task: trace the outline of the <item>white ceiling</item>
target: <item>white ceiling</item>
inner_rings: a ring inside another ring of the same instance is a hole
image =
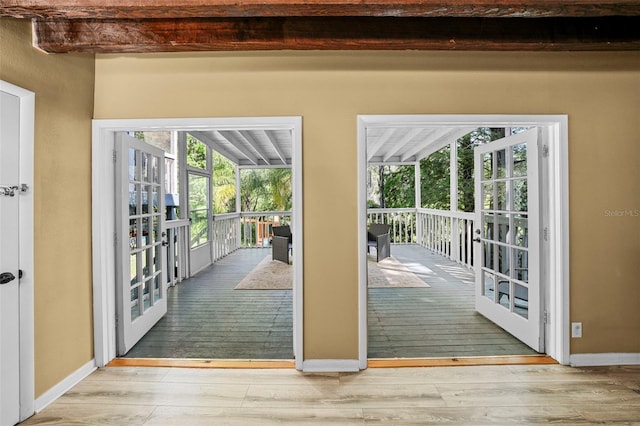
[[[290,130],[276,129],[278,130],[235,129],[233,130],[221,130],[189,131],[191,135],[239,166],[249,167],[272,166],[290,166],[292,155],[292,135]]]
[[[435,127],[407,126],[405,127],[376,127],[368,128],[366,137],[367,145],[367,162],[373,164],[413,164],[421,159],[426,157],[475,129],[471,127]]]
[[[368,128],[366,136],[367,150],[367,161],[371,164],[412,164],[436,151],[472,131],[474,127],[454,127],[395,126]],[[292,136],[290,130],[234,129],[232,130],[213,130],[191,131],[190,134],[233,162],[242,167],[249,167],[290,166],[292,155]]]

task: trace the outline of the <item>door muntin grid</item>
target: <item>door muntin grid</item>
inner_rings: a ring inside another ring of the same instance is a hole
[[[161,193],[160,161],[165,161],[159,157],[135,148],[129,148],[128,153],[129,227],[130,311],[132,321],[140,317],[147,311],[165,297],[162,277],[161,256],[163,252],[161,229],[161,205],[159,197]]]
[[[482,295],[493,302],[526,319],[529,317],[529,249],[528,245],[529,217],[527,155],[527,143],[522,143],[482,153],[482,181],[480,186],[482,191],[480,235],[482,247]]]

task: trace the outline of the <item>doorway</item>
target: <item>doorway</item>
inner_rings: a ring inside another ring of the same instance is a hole
[[[444,135],[453,135],[455,140],[472,129],[482,127],[500,128],[523,127],[540,129],[546,164],[541,165],[541,202],[548,213],[542,225],[548,238],[541,250],[543,282],[548,283],[541,298],[544,302],[539,315],[551,320],[538,325],[545,337],[546,353],[561,363],[568,363],[568,337],[565,331],[568,323],[568,252],[566,244],[568,239],[567,217],[568,219],[566,135],[566,116],[477,116],[399,115],[395,116],[358,116],[359,194],[359,223],[360,235],[359,278],[360,334],[360,367],[366,369],[368,348],[368,314],[366,246],[367,236],[367,164],[372,161],[389,161],[414,160],[428,151],[441,148],[448,143]],[[425,245],[461,263],[468,262],[469,249],[473,231],[469,227],[461,226],[463,238],[452,238],[448,241],[429,241]],[[432,226],[436,228],[459,227],[458,218],[445,218],[424,221],[416,220],[418,226]],[[434,135],[434,145],[430,148],[411,146],[410,140],[420,135],[422,139],[429,135]],[[390,142],[395,131],[402,135],[400,141]],[[385,152],[378,149],[386,144],[392,144],[392,148]],[[455,174],[455,166],[452,160],[451,174]],[[420,200],[418,189],[416,199]]]
[[[113,173],[109,171],[108,164],[114,148],[114,139],[117,132],[124,131],[146,131],[169,130],[203,133],[212,130],[222,133],[248,129],[263,130],[269,132],[287,132],[291,135],[292,145],[292,182],[293,204],[291,225],[295,255],[293,257],[293,350],[296,366],[300,368],[302,360],[302,267],[303,263],[302,242],[301,121],[299,117],[253,117],[249,118],[215,119],[110,120],[94,120],[94,174],[93,179],[94,193],[107,194],[115,190],[112,183]],[[94,227],[94,296],[96,335],[96,360],[98,365],[104,365],[115,357],[115,304],[113,283],[109,279],[115,264],[115,254],[109,250],[109,232],[116,229]],[[105,197],[94,199],[94,222],[107,223],[116,219],[108,209],[114,210],[113,202]]]

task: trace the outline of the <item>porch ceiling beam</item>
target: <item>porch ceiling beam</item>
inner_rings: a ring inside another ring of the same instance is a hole
[[[254,165],[258,165],[259,161],[256,155],[249,150],[245,145],[242,136],[239,135],[237,131],[225,131],[221,130],[217,132],[239,151],[250,163]]]
[[[234,154],[229,151],[223,146],[218,143],[212,136],[210,131],[189,131],[188,133],[197,139],[204,143],[217,152],[235,164],[239,164],[240,160],[238,156]]]
[[[249,146],[251,146],[267,165],[272,165],[272,162],[267,153],[260,147],[258,143],[249,131],[243,130],[238,131],[238,136],[243,138]]]
[[[449,130],[446,134],[442,136],[427,147],[416,155],[416,159],[421,159],[426,157],[431,154],[441,149],[453,141],[454,141],[474,130],[474,128],[454,128]]]
[[[441,0],[365,0],[357,2],[350,0],[146,0],[3,0],[1,15],[22,18],[111,19],[184,18],[223,17],[285,17],[304,16],[443,17],[583,17],[610,16],[633,16],[640,13],[640,3],[636,0],[460,0],[445,2]]]
[[[430,133],[424,136],[421,144],[418,145],[412,149],[405,152],[401,158],[402,161],[410,161],[413,157],[414,161],[419,161],[421,158],[415,155],[426,150],[431,144],[436,143],[443,137],[452,131],[450,128],[437,128],[435,129],[431,129]]]
[[[386,161],[395,156],[397,156],[397,153],[401,151],[418,136],[425,130],[421,128],[414,128],[409,130],[403,138],[393,144],[392,149],[389,150],[386,155],[383,156],[383,162]]]
[[[387,128],[384,132],[376,141],[367,146],[367,161],[371,161],[375,157],[376,157],[381,147],[385,145],[395,132],[396,129],[392,128]]]
[[[276,135],[273,131],[269,130],[265,130],[265,134],[269,142],[272,146],[276,152],[280,160],[281,160],[284,166],[290,164],[290,161],[288,161],[280,145],[277,141],[279,140]]]
[[[119,19],[39,20],[34,21],[35,44],[43,50],[52,53],[85,52],[102,53],[143,52],[267,50],[421,50],[562,51],[640,50],[640,16],[624,17],[619,16],[595,18],[434,18],[312,17],[272,18],[245,18],[166,19],[128,20]]]

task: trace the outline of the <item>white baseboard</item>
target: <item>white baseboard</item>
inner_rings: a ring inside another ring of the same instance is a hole
[[[570,365],[574,367],[599,366],[628,365],[640,365],[640,353],[598,353],[596,354],[574,354],[570,355]]]
[[[358,359],[351,360],[347,359],[318,359],[316,360],[304,360],[302,364],[302,372],[356,372],[360,371]]]
[[[35,400],[35,412],[38,413],[61,396],[66,392],[85,378],[95,370],[96,370],[96,364],[94,359],[93,359],[75,371],[43,394]]]

